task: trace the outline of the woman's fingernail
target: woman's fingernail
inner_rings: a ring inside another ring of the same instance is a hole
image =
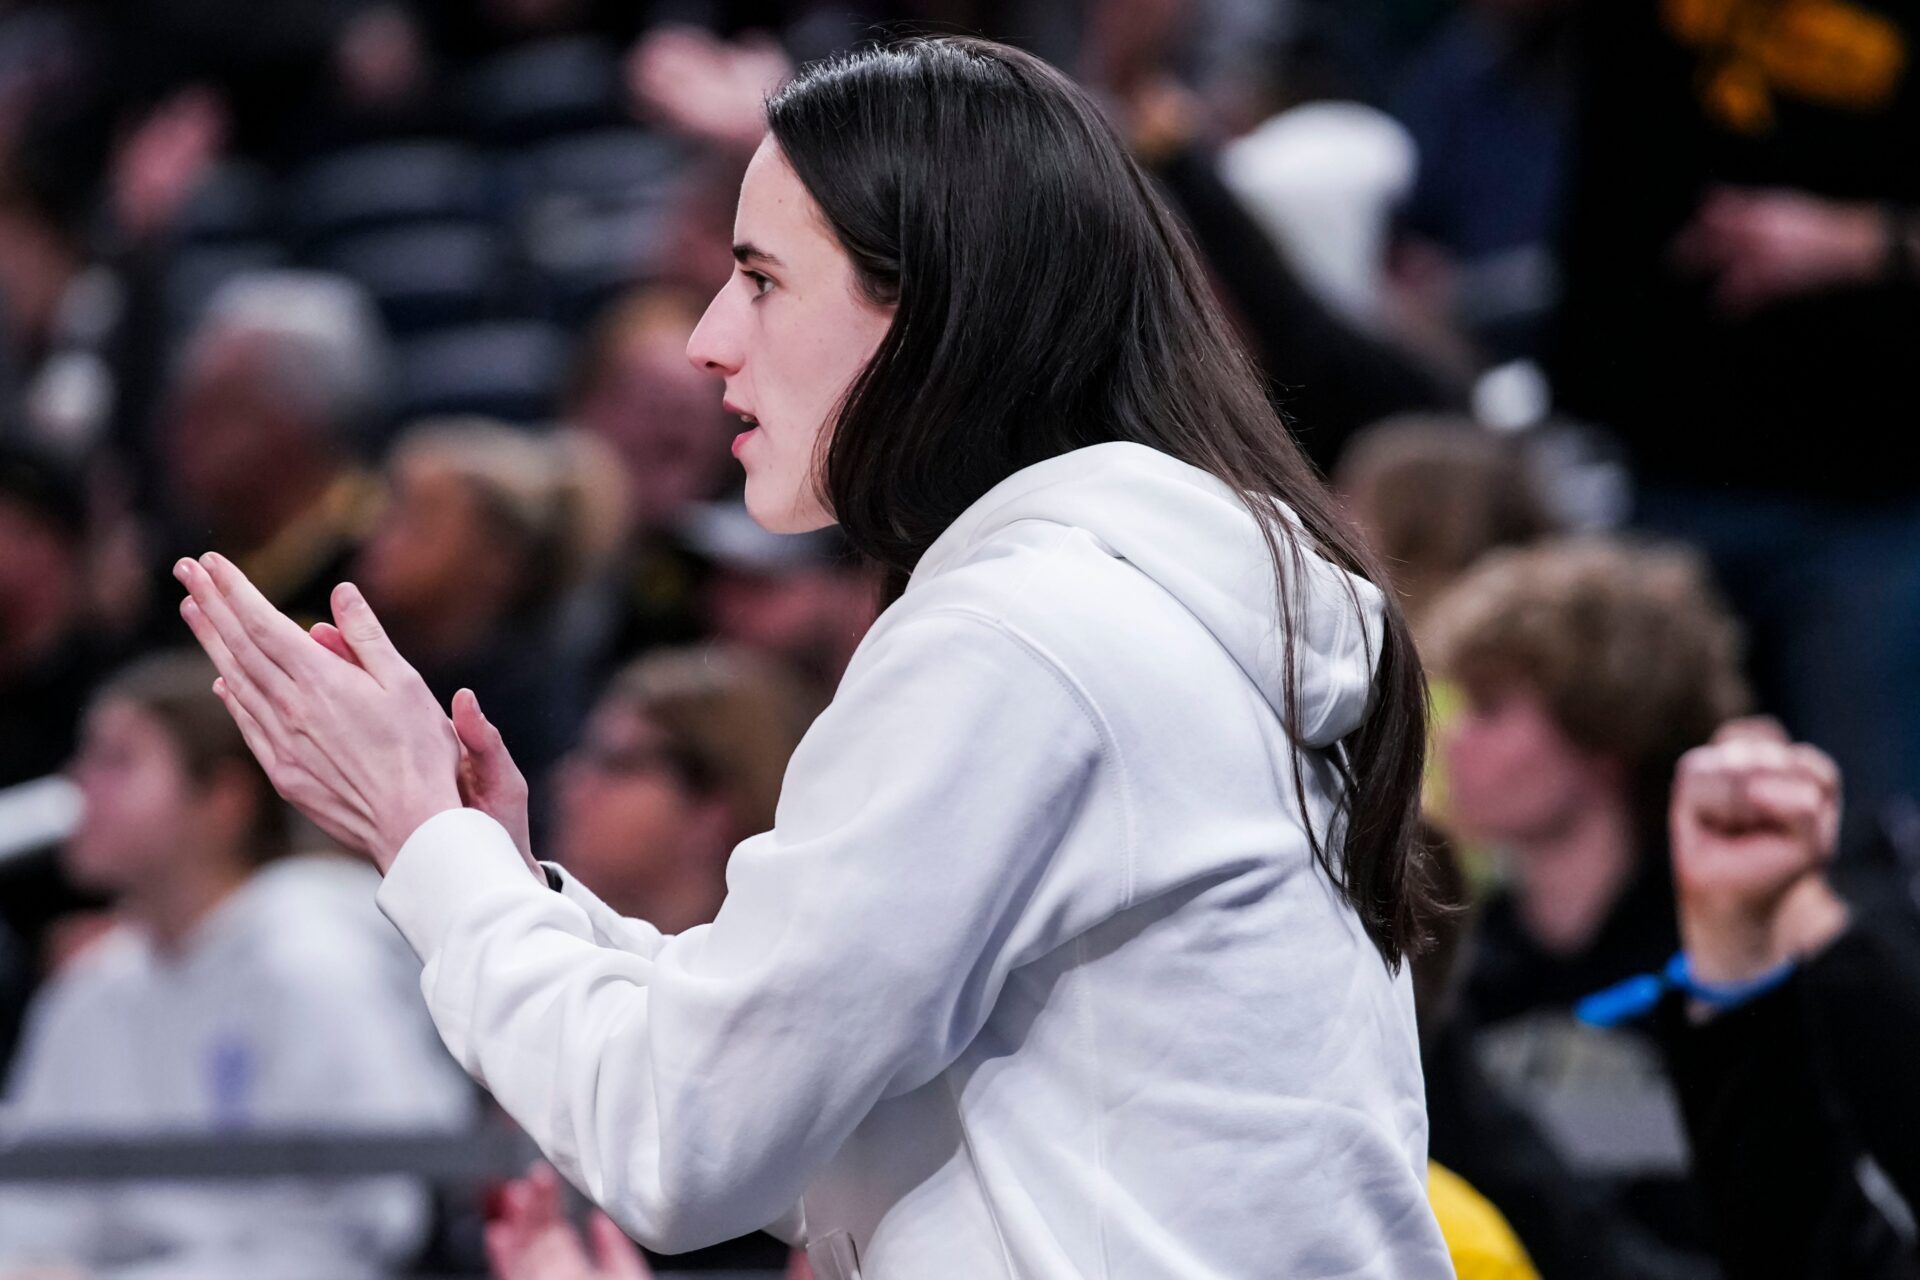
[[[188,576],[191,560],[184,557],[177,561],[173,569],[173,575],[178,580],[184,583]]]

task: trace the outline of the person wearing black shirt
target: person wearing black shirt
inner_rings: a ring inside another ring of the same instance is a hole
[[[1808,746],[1792,744],[1776,725],[1739,721],[1683,760],[1674,796],[1674,864],[1687,969],[1658,1007],[1655,1019],[1685,1115],[1695,1170],[1727,1280],[1913,1277],[1920,1269],[1911,1223],[1920,1197],[1920,1067],[1920,924],[1908,899],[1856,910],[1836,894],[1824,876],[1837,842],[1840,775],[1829,758]]]
[[[1683,551],[1566,539],[1489,553],[1428,608],[1419,633],[1429,670],[1449,693],[1435,728],[1438,824],[1500,857],[1508,881],[1485,903],[1464,976],[1460,1017],[1471,1032],[1472,1064],[1439,1062],[1441,1084],[1457,1097],[1463,1072],[1478,1069],[1542,1116],[1574,1110],[1610,1115],[1630,1106],[1657,1143],[1665,1124],[1677,1145],[1657,1046],[1643,1028],[1601,1029],[1575,1018],[1575,1006],[1587,995],[1666,962],[1677,942],[1664,836],[1667,793],[1675,761],[1746,706],[1735,623],[1711,593],[1697,558]],[[1682,1251],[1700,1243],[1678,1183],[1655,1175],[1616,1177],[1610,1189],[1650,1235]],[[1451,1146],[1463,1110],[1450,1102],[1451,1116],[1435,1122],[1435,1144]],[[1483,1189],[1500,1185],[1467,1161]],[[1564,1157],[1577,1165],[1581,1154],[1570,1141]],[[1528,1231],[1524,1206],[1515,1229]]]
[[[1639,478],[1639,523],[1702,545],[1753,635],[1752,669],[1763,699],[1794,731],[1833,752],[1849,778],[1848,845],[1867,832],[1892,796],[1920,791],[1920,472],[1904,462],[1905,437],[1920,416],[1920,385],[1909,372],[1920,338],[1920,288],[1915,285],[1920,171],[1911,161],[1920,137],[1920,5],[1910,0],[1699,0],[1591,0],[1579,12],[1580,88],[1568,217],[1562,246],[1563,306],[1550,366],[1559,408],[1620,433]]]

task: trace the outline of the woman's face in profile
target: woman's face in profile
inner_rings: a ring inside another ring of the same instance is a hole
[[[734,232],[735,271],[715,297],[687,345],[694,366],[722,378],[728,411],[747,418],[733,449],[746,473],[746,506],[755,520],[770,531],[788,533],[816,529],[834,523],[813,482],[816,451],[849,385],[871,358],[891,323],[894,307],[873,303],[861,293],[855,269],[808,192],[769,137],[757,150],[743,181]]]

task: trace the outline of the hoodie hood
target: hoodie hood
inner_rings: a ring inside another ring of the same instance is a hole
[[[911,576],[908,588],[959,562],[967,552],[1015,521],[1037,520],[1085,529],[1109,552],[1151,578],[1201,622],[1285,722],[1284,644],[1273,563],[1255,517],[1226,484],[1210,474],[1152,448],[1129,442],[1109,442],[1074,450],[1015,472],[977,499],[929,547]],[[1302,574],[1287,569],[1298,629],[1295,652],[1301,745],[1323,749],[1353,731],[1362,721],[1383,634],[1383,598],[1376,586],[1342,570],[1301,545]],[[1291,511],[1281,507],[1289,524],[1299,527]]]

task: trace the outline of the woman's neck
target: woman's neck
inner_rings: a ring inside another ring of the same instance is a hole
[[[122,900],[121,907],[126,916],[149,932],[157,951],[175,959],[185,950],[188,940],[211,913],[248,879],[249,872],[237,863],[210,862],[204,865],[182,868],[168,880],[131,893]]]
[[[1619,898],[1635,874],[1639,856],[1630,809],[1623,795],[1587,806],[1557,831],[1515,847],[1515,906],[1528,933],[1543,950],[1556,955],[1575,955],[1594,941]]]

